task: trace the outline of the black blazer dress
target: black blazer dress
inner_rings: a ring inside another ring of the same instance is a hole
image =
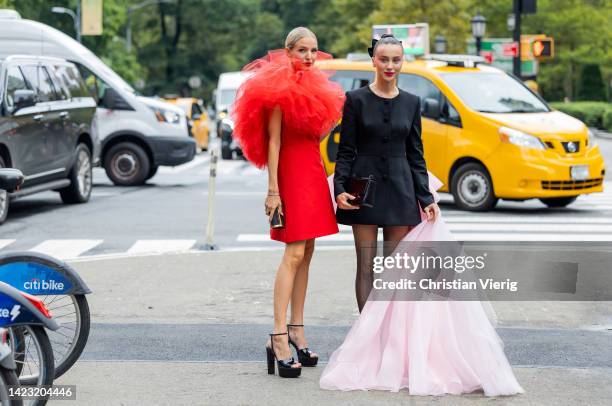
[[[343,113],[340,142],[337,155],[334,178],[334,197],[345,191],[350,176],[363,177],[373,175],[376,181],[376,188],[374,208],[362,207],[357,210],[349,210],[337,209],[336,218],[339,224],[371,224],[381,226],[415,225],[421,222],[420,214],[417,202],[424,208],[435,201],[428,188],[428,177],[421,138],[421,124],[420,101],[418,97],[400,89],[397,96],[389,99],[376,95],[368,86],[347,92]]]

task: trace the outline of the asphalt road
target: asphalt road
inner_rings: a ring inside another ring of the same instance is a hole
[[[47,192],[12,202],[8,220],[0,229],[0,250],[38,250],[63,258],[70,258],[103,254],[179,251],[199,247],[205,242],[208,216],[209,153],[201,153],[190,163],[173,168],[160,168],[159,173],[144,186],[134,187],[114,187],[100,167],[94,170],[94,187],[91,200],[83,205],[63,205],[57,193]],[[549,209],[535,199],[524,202],[500,201],[496,210],[488,213],[472,213],[456,210],[450,195],[442,194],[440,205],[445,219],[459,240],[553,240],[558,239],[602,241],[612,241],[612,182],[606,182],[604,193],[582,196],[566,209]],[[267,221],[262,209],[267,183],[266,174],[243,161],[220,161],[217,169],[214,224],[214,243],[221,249],[264,247],[280,247],[279,243],[269,241]],[[353,243],[350,229],[341,226],[341,234],[317,240],[320,244],[349,246]],[[612,140],[598,139],[608,167],[612,169]]]

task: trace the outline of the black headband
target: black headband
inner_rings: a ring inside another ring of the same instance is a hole
[[[368,48],[368,53],[372,58],[374,55],[374,47],[375,49],[377,42],[380,40],[373,38],[372,41],[372,46]],[[389,35],[383,34],[383,35],[381,38],[381,39],[390,37],[391,38],[396,38],[391,35]],[[399,44],[403,46],[402,41],[398,40]]]

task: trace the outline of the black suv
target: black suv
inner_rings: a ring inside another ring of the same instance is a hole
[[[96,102],[91,96],[77,68],[74,64],[58,58],[25,56],[10,56],[0,61],[0,167],[10,167],[20,169],[26,177],[21,190],[9,194],[5,191],[0,191],[0,224],[5,220],[8,212],[9,200],[41,191],[52,190],[59,191],[63,203],[82,203],[89,200],[92,187],[92,166],[98,161],[100,146],[95,121]]]

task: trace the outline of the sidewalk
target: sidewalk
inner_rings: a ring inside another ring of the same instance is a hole
[[[362,404],[408,404],[477,405],[492,401],[505,405],[524,405],[607,404],[612,397],[612,331],[612,305],[607,302],[492,302],[498,318],[498,331],[504,340],[506,352],[526,393],[512,398],[489,399],[480,394],[458,397],[410,397],[405,390],[396,394],[377,392],[329,392],[318,389],[318,379],[323,368],[305,369],[299,379],[287,381],[266,374],[264,344],[272,322],[272,286],[275,270],[283,252],[279,250],[245,252],[229,251],[136,257],[71,262],[94,292],[89,297],[92,325],[89,343],[80,361],[55,383],[77,385],[77,404],[91,405],[192,404],[202,405],[275,404],[309,405]],[[340,250],[317,250],[312,263],[306,314],[310,340],[324,363],[341,342],[357,314],[353,294],[354,251],[349,248]]]

